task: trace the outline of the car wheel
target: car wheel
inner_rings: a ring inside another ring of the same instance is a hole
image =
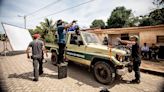
[[[114,70],[108,63],[104,62],[96,62],[94,66],[93,72],[94,74],[95,79],[99,82],[103,84],[109,84],[113,83],[113,82],[115,78],[115,74]]]
[[[58,61],[57,57],[58,59],[56,52],[52,52],[51,57],[51,61],[53,65],[56,65],[57,63],[57,59]]]

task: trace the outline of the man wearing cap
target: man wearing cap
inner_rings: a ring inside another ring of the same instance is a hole
[[[135,79],[130,82],[133,83],[140,83],[140,71],[139,67],[141,63],[140,52],[139,42],[138,44],[139,37],[136,35],[135,35],[130,37],[130,41],[123,40],[119,39],[120,42],[125,44],[129,44],[132,45],[132,51],[133,65],[133,69],[135,73]]]
[[[70,28],[76,21],[72,21],[72,23],[65,25],[64,26],[64,22],[62,20],[58,20],[57,23],[57,27],[58,39],[59,53],[58,58],[58,62],[57,63],[59,64],[65,62],[63,60],[63,56],[66,43],[66,36],[65,38],[66,34],[66,29]]]
[[[43,41],[39,40],[40,36],[39,34],[34,34],[33,36],[34,40],[31,42],[30,43],[26,51],[27,53],[27,58],[30,58],[29,54],[30,46],[32,49],[32,54],[31,58],[33,59],[33,65],[34,69],[33,70],[34,74],[34,78],[33,81],[38,81],[39,79],[39,74],[40,76],[43,72],[43,66],[42,68],[43,61],[42,63],[43,57],[43,51],[45,51],[46,53],[47,58],[48,56],[48,55],[46,51],[45,48]],[[39,69],[38,67],[39,64]]]

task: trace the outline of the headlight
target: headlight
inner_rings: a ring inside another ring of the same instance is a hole
[[[129,62],[130,60],[130,56],[123,56],[116,54],[116,58],[118,61],[122,62],[126,61],[124,62]]]
[[[123,62],[123,56],[116,54],[116,59],[121,62]]]

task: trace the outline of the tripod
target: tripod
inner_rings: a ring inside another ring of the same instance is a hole
[[[9,51],[9,50],[7,46],[8,41],[6,36],[2,39],[3,43],[3,51],[0,53],[3,53],[6,57],[6,53],[10,52]]]

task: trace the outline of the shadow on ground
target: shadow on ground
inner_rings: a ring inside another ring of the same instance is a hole
[[[67,74],[68,72],[68,77],[72,78],[78,81],[76,84],[79,86],[85,85],[83,84],[89,85],[93,87],[99,88],[100,87],[104,87],[109,89],[115,86],[115,85],[124,84],[124,83],[129,84],[129,81],[124,80],[116,79],[113,84],[108,85],[104,85],[97,82],[94,78],[91,72],[88,71],[87,68],[82,67],[78,65],[72,63],[68,65],[68,70]],[[50,61],[48,59],[48,62],[44,64],[44,68],[50,69],[51,70],[57,73],[58,72],[57,70],[57,66],[52,65]]]
[[[109,85],[104,85],[97,82],[92,75],[92,73],[87,70],[88,69],[81,66],[80,66],[72,63],[68,65],[68,77],[72,78],[76,80],[77,80],[77,81],[76,85],[80,86],[85,85],[83,84],[89,85],[96,88],[103,87],[110,89],[111,88],[115,86],[115,85],[124,84],[124,83],[129,84],[129,82],[125,80],[115,79],[117,80],[113,81],[115,82]],[[52,70],[50,71],[54,71],[54,74],[49,74],[45,72],[41,75],[39,76],[42,77],[46,77],[54,79],[58,79],[58,75],[54,75],[58,72],[57,70],[57,66],[52,65],[50,61],[49,61],[45,63],[44,62],[43,67]],[[25,73],[20,74],[14,73],[9,75],[8,78],[14,78],[23,79],[27,80],[32,81],[33,77],[33,72],[27,72]]]
[[[26,52],[24,51],[7,51],[5,52],[0,52],[0,56],[11,56],[23,54]]]
[[[15,78],[24,79],[32,81],[33,79],[33,72],[26,72],[28,73],[19,74],[13,73],[15,74],[11,74],[7,77],[10,78]],[[57,78],[57,75],[54,75],[45,73],[39,76],[40,77],[45,77],[54,78],[52,79]]]
[[[7,87],[5,82],[3,78],[2,77],[1,75],[0,77],[0,92],[7,92]]]

